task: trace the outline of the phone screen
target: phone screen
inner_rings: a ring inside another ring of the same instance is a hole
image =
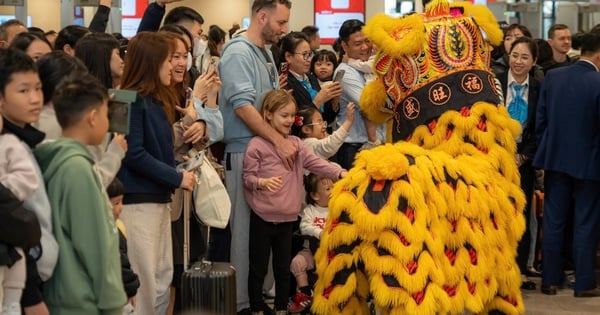
[[[279,73],[282,74],[287,74],[289,70],[289,64],[286,62],[282,62],[280,65]]]
[[[183,107],[187,107],[192,99],[193,94],[193,90],[189,87],[186,89],[185,100],[185,105],[184,103]]]
[[[343,77],[345,73],[345,70],[341,69],[337,71],[333,80],[335,82],[340,82]]]
[[[115,132],[121,134],[128,134],[129,132],[130,104],[116,101],[109,101],[108,106],[109,132]]]
[[[208,65],[206,69],[206,74],[209,74],[215,70],[217,65],[216,66],[217,60],[217,59],[213,57],[210,57],[208,63]]]

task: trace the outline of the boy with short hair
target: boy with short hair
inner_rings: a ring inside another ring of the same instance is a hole
[[[14,194],[18,200],[22,202],[33,194],[40,184],[41,180],[38,176],[34,163],[31,159],[23,158],[28,155],[27,151],[24,146],[16,136],[11,134],[0,134],[0,183]],[[9,315],[21,315],[21,304],[22,292],[25,287],[26,281],[26,262],[24,256],[24,250],[21,246],[16,244],[14,239],[3,239],[0,243],[0,271],[3,275],[3,279],[0,283],[0,290],[4,290],[0,301],[2,304],[0,314]],[[2,112],[2,104],[4,99],[0,97],[0,115]],[[39,234],[37,234],[38,238],[33,244],[39,244]],[[0,118],[0,131],[4,123]],[[37,226],[39,231],[39,224],[36,220]]]
[[[122,182],[117,178],[115,178],[106,189],[112,208],[112,213],[119,231],[119,247],[121,266],[121,271],[124,288],[128,299],[128,303],[125,307],[123,314],[134,314],[134,309],[136,302],[136,296],[140,283],[137,274],[133,271],[127,255],[127,236],[125,227],[123,223],[119,218],[122,211],[125,188]]]
[[[42,171],[52,209],[52,221],[55,227],[54,234],[60,246],[59,257],[55,271],[44,287],[44,295],[51,314],[71,315],[80,314],[104,314],[121,315],[126,299],[122,281],[119,254],[118,234],[112,214],[110,203],[99,178],[93,169],[94,161],[85,145],[100,145],[108,131],[108,121],[107,112],[108,94],[103,85],[92,75],[84,74],[65,78],[57,88],[52,98],[57,118],[62,130],[62,137],[55,141],[39,145],[34,152]]]
[[[35,213],[41,229],[41,246],[36,246],[25,253],[25,257],[27,277],[21,298],[21,306],[28,312],[35,312],[39,314],[48,314],[41,291],[42,282],[48,279],[52,274],[56,265],[58,254],[58,245],[54,237],[51,219],[51,209],[44,185],[41,185],[42,175],[32,151],[34,147],[44,139],[44,134],[30,125],[38,120],[43,103],[43,98],[40,79],[34,61],[24,52],[13,49],[0,49],[0,105],[2,109],[2,135],[15,135],[26,152],[16,153],[21,159],[30,161],[39,185],[29,193],[22,194],[24,208]],[[2,144],[5,150],[11,145],[15,150],[17,144]]]

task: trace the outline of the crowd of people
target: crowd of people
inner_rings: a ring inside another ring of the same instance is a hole
[[[190,7],[176,6],[165,15],[167,5],[180,0],[159,0],[148,5],[136,36],[130,39],[105,32],[111,2],[103,0],[89,27],[71,25],[57,32],[25,27],[21,21],[11,20],[0,25],[0,155],[0,192],[3,227],[0,237],[0,288],[1,314],[168,314],[181,312],[180,286],[183,269],[183,194],[197,184],[194,171],[177,172],[176,166],[188,159],[190,150],[209,150],[225,168],[224,180],[232,205],[230,223],[226,229],[210,229],[210,244],[203,224],[191,218],[191,260],[229,261],[236,269],[237,314],[273,314],[302,313],[311,306],[311,271],[316,266],[313,257],[327,218],[327,206],[333,183],[346,175],[358,152],[386,142],[385,125],[374,125],[359,109],[362,89],[375,78],[372,61],[376,49],[362,31],[364,22],[349,19],[340,26],[336,52],[320,48],[317,27],[288,32],[291,1],[254,0],[248,29],[240,30],[237,24],[228,32],[213,24],[204,34],[202,16]],[[505,28],[504,41],[490,64],[510,115],[522,125],[515,158],[528,204],[524,212],[528,227],[515,254],[522,276],[522,290],[536,290],[536,284],[527,277],[543,275],[541,292],[554,295],[564,284],[564,269],[575,269],[574,291],[576,297],[600,296],[594,276],[600,199],[599,101],[600,29],[572,36],[567,26],[558,23],[548,30],[548,40],[533,39],[526,27],[514,23]],[[134,90],[139,96],[131,107],[128,135],[109,133],[108,106],[112,89]],[[534,188],[546,190],[543,218],[543,243],[539,245],[538,217],[531,204]],[[273,287],[274,278],[274,310],[264,302]],[[543,259],[541,266],[536,251],[541,246]],[[536,178],[544,170],[543,184]]]

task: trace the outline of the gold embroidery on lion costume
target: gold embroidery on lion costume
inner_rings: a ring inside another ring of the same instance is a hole
[[[362,30],[380,49],[374,62],[378,79],[366,87],[361,98],[361,110],[378,124],[388,120],[388,138],[395,142],[359,154],[347,177],[336,184],[331,198],[329,218],[316,255],[318,280],[315,289],[312,311],[317,314],[369,314],[367,301],[370,297],[383,314],[459,314],[467,310],[476,314],[486,314],[493,309],[508,314],[524,314],[524,306],[520,291],[520,273],[515,260],[517,243],[526,227],[522,210],[525,203],[514,158],[516,147],[514,139],[521,127],[510,116],[500,100],[493,77],[489,70],[490,43],[499,44],[503,35],[488,8],[467,3],[449,3],[444,0],[435,0],[426,7],[425,12],[396,19],[383,15],[375,16]]]

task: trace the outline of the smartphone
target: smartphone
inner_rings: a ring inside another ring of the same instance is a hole
[[[213,72],[217,67],[217,58],[213,56],[209,58],[208,62],[208,66],[207,66],[205,74],[209,74]]]
[[[337,71],[333,79],[334,82],[340,82],[345,74],[345,70],[341,69]]]
[[[286,62],[282,62],[280,65],[279,74],[287,74],[289,71],[289,64]]]
[[[176,172],[181,173],[188,172],[197,168],[202,165],[202,164],[204,160],[204,154],[202,151],[202,153],[190,158],[188,160],[178,164],[176,167]]]
[[[135,102],[137,95],[136,91],[109,89],[109,96],[114,94],[114,98],[108,102],[109,132],[113,132],[121,134],[129,134],[131,105]]]
[[[189,105],[191,100],[192,100],[193,93],[193,89],[189,87],[186,88],[185,97],[185,103],[183,105],[184,108],[188,106]]]

